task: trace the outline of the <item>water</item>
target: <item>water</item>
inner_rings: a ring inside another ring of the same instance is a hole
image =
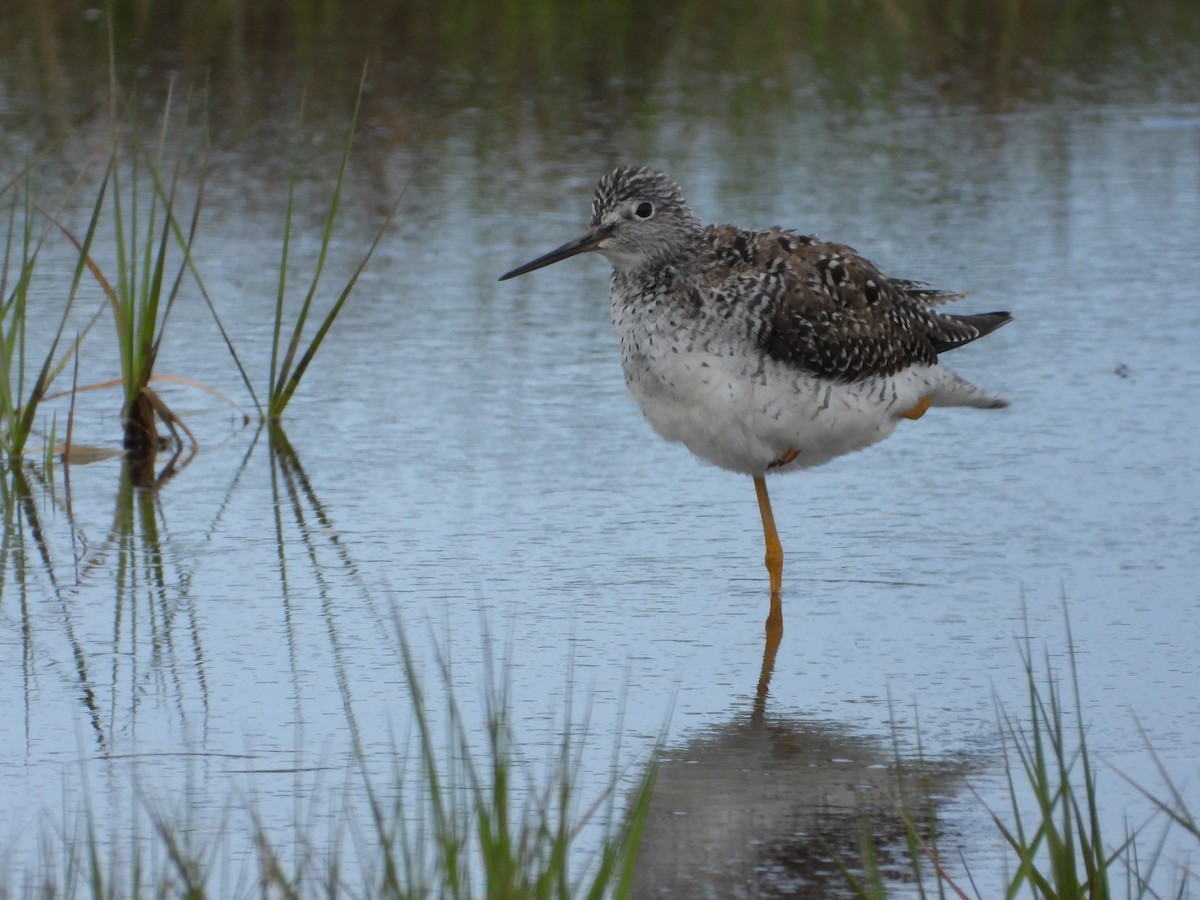
[[[662,891],[710,858],[709,891],[733,880],[765,895],[831,891],[839,876],[807,835],[856,835],[855,803],[805,776],[872,789],[886,773],[893,728],[939,767],[944,832],[964,852],[985,892],[1003,876],[998,837],[971,791],[1003,810],[996,702],[1020,719],[1027,703],[1019,637],[1064,675],[1069,617],[1089,745],[1100,766],[1110,840],[1152,811],[1130,781],[1164,792],[1147,740],[1194,810],[1200,699],[1200,477],[1196,470],[1200,255],[1200,104],[1158,100],[1150,86],[1110,101],[1051,98],[995,112],[918,97],[848,112],[810,98],[746,123],[698,109],[686,92],[665,94],[660,112],[635,122],[582,109],[554,135],[480,144],[478,112],[455,111],[415,156],[374,106],[348,185],[329,286],[356,264],[391,197],[417,172],[403,206],[284,419],[294,456],[279,454],[227,404],[184,386],[162,388],[202,444],[195,459],[154,493],[121,492],[119,461],[74,467],[33,492],[48,563],[27,520],[7,537],[26,554],[9,559],[1,604],[0,789],[9,810],[0,833],[9,872],[36,870],[39,833],[72,831],[86,807],[118,837],[136,828],[138,806],[190,810],[203,831],[246,802],[284,834],[295,820],[332,833],[355,797],[354,742],[376,774],[411,752],[411,707],[397,648],[401,630],[436,695],[439,647],[467,722],[481,721],[484,646],[496,647],[511,685],[514,727],[533,761],[556,743],[566,700],[591,707],[584,787],[597,792],[609,776],[618,725],[622,758],[642,760],[669,721],[665,789],[648,836],[647,880]],[[765,698],[759,693],[767,596],[758,516],[750,480],[708,467],[655,437],[625,395],[607,309],[607,265],[585,257],[502,285],[497,275],[575,235],[586,219],[593,181],[617,162],[648,162],[670,171],[705,220],[788,225],[851,244],[890,273],[969,291],[963,310],[1011,309],[1015,323],[946,359],[969,379],[1012,398],[1005,412],[935,410],[873,449],[771,484],[785,554],[785,629]],[[283,196],[270,122],[229,148],[206,199],[196,262],[254,379],[266,371]],[[193,296],[174,311],[158,368],[199,381],[251,406],[203,307]],[[81,399],[78,440],[116,444],[115,394]],[[321,224],[321,165],[315,165],[296,260],[310,259]],[[113,342],[99,333],[85,345],[82,382],[114,374]],[[254,857],[235,848],[246,817],[232,817],[233,886]],[[315,157],[336,160],[340,122],[330,122]],[[696,847],[731,847],[729,860]]]

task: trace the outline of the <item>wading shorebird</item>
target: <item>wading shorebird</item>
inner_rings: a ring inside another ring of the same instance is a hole
[[[753,231],[730,225],[702,225],[674,180],[652,169],[621,167],[600,180],[593,196],[590,227],[579,237],[503,275],[502,281],[587,251],[599,251],[611,264],[611,317],[619,339],[626,385],[650,424],[664,439],[680,442],[707,462],[753,477],[763,525],[773,616],[781,627],[782,552],[764,476],[813,466],[887,438],[901,419],[918,419],[932,406],[1003,408],[1007,400],[969,383],[939,363],[938,355],[974,341],[1012,320],[1007,311],[951,316],[936,308],[963,295],[909,280],[890,278],[849,247],[777,227]]]

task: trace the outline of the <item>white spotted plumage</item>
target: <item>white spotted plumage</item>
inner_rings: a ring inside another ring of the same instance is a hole
[[[600,183],[593,208],[592,226],[648,233],[652,226],[627,215],[627,209],[649,198],[659,213],[652,242],[602,239],[595,248],[612,261],[611,315],[620,343],[625,381],[647,420],[663,438],[682,443],[698,456],[724,468],[752,475],[812,466],[887,438],[901,417],[927,398],[932,406],[999,407],[1006,401],[961,379],[922,347],[890,349],[879,344],[906,340],[905,332],[924,329],[943,342],[965,343],[1008,321],[1007,313],[951,318],[929,308],[954,296],[911,281],[895,281],[890,302],[900,307],[896,314],[854,319],[855,303],[845,304],[837,293],[858,280],[864,301],[890,282],[850,249],[779,229],[750,232],[728,226],[702,228],[675,185],[659,174],[643,170],[618,170]],[[810,344],[781,353],[770,352],[778,318],[804,315],[815,306],[828,326]],[[637,247],[672,247],[640,257]]]
[[[677,184],[663,174],[644,167],[617,169],[596,185],[589,234],[504,276],[519,274],[585,250],[597,250],[612,263],[611,315],[619,339],[626,385],[657,433],[720,467],[752,475],[816,465],[888,437],[900,419],[927,405],[993,408],[1007,405],[1004,399],[972,385],[939,363],[937,355],[980,337],[1011,320],[1002,312],[957,316],[940,313],[934,306],[962,296],[909,280],[888,278],[851,248],[780,228],[745,230],[730,225],[702,226]]]

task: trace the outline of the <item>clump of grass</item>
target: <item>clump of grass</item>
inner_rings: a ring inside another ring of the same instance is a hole
[[[518,804],[514,782],[521,771],[508,713],[511,704],[507,684],[497,680],[489,657],[487,665],[491,686],[486,705],[486,749],[482,755],[473,748],[449,685],[449,669],[443,664],[451,742],[449,770],[441,766],[434,746],[426,701],[409,646],[401,631],[399,638],[421,746],[422,768],[434,825],[432,865],[423,870],[411,848],[402,848],[403,868],[388,867],[376,896],[482,897],[507,900],[625,897],[630,893],[641,835],[647,818],[654,777],[653,766],[643,777],[626,814],[618,816],[614,797],[621,780],[621,770],[615,766],[603,795],[580,815],[577,781],[587,727],[573,723],[569,701],[556,759],[541,789],[531,789],[524,804]],[[608,809],[599,854],[577,871],[574,846],[576,836],[602,806]],[[379,840],[385,844],[393,829],[375,794],[371,795]],[[406,883],[392,880],[400,870],[407,875]],[[402,810],[396,809],[390,821],[396,823]]]
[[[396,213],[398,197],[360,262],[326,310],[313,334],[305,334],[318,294],[337,219],[365,83],[364,66],[311,277],[299,309],[290,320],[286,304],[295,199],[303,134],[303,103],[287,196],[266,403],[261,403],[191,256],[199,223],[207,166],[202,166],[186,230],[177,211],[192,137],[189,133],[190,95],[177,128],[173,111],[173,85],[166,95],[156,142],[147,142],[137,124],[136,94],[119,110],[112,11],[108,10],[111,148],[82,237],[51,213],[27,199],[23,227],[16,224],[17,201],[13,201],[0,284],[0,449],[9,460],[20,457],[51,378],[65,366],[65,359],[54,363],[54,356],[83,273],[88,271],[101,290],[112,314],[121,370],[123,446],[129,455],[151,463],[160,445],[159,424],[167,429],[179,453],[184,433],[195,449],[195,437],[154,388],[159,352],[172,308],[179,299],[185,276],[190,273],[262,419],[278,422]],[[72,243],[79,256],[70,296],[52,347],[30,393],[24,395],[25,313],[30,293],[30,280],[42,239],[35,246],[32,209],[37,207]],[[113,386],[112,381],[85,385],[80,391]],[[100,252],[105,237],[111,238],[111,252]],[[18,183],[15,178],[0,191],[1,195]],[[188,379],[172,379],[201,387]]]
[[[1076,721],[1081,724],[1077,737],[1067,727],[1060,687],[1050,678],[1044,689],[1039,688],[1028,640],[1022,654],[1029,695],[1029,723],[1023,727],[1000,706],[1006,775],[1011,803],[1011,825],[993,812],[993,820],[1019,862],[1011,883],[1009,896],[1028,888],[1036,897],[1085,896],[1101,900],[1115,896],[1109,868],[1133,842],[1130,836],[1110,852],[1107,848],[1100,822],[1097,774],[1090,757],[1084,732],[1073,646],[1070,651],[1072,685],[1074,690]],[[1036,801],[1032,816],[1022,813],[1020,801],[1027,791]]]
[[[1068,624],[1069,672],[1075,728],[1068,725],[1068,710],[1059,681],[1049,674],[1041,684],[1028,637],[1021,652],[1028,693],[1027,715],[1019,720],[997,703],[1010,810],[1008,817],[989,809],[992,820],[1016,862],[1005,890],[1005,897],[1029,896],[1046,900],[1084,897],[1094,900],[1156,896],[1149,884],[1165,843],[1166,834],[1146,855],[1138,830],[1128,830],[1114,841],[1103,829],[1098,774],[1087,745],[1074,649]],[[905,822],[912,873],[922,899],[934,890],[938,898],[979,896],[967,869],[967,887],[948,871],[936,841],[922,835],[909,798],[902,796],[900,813]],[[863,834],[863,878],[856,877],[842,867],[855,896],[877,900],[888,895],[872,834]],[[1159,765],[1171,795],[1166,801],[1138,787],[1173,824],[1200,840],[1200,832],[1181,795]],[[1181,878],[1196,881],[1196,873],[1181,868]],[[1178,884],[1176,896],[1187,895],[1186,882]],[[1049,658],[1043,663],[1047,674],[1051,669]]]
[[[198,228],[205,178],[201,175],[186,232],[175,211],[187,152],[188,113],[171,135],[172,91],[165,101],[157,144],[148,147],[134,124],[127,149],[114,116],[112,149],[83,238],[50,217],[77,249],[80,261],[75,280],[86,269],[101,288],[113,317],[121,367],[123,446],[132,455],[152,459],[160,443],[157,426],[163,424],[179,449],[182,445],[181,430],[195,447],[196,441],[190,430],[153,388],[159,352],[171,309],[178,300],[185,275],[190,273],[261,417],[278,422],[393,218],[401,198],[397,199],[364,255],[310,336],[305,333],[317,296],[334,232],[362,96],[362,81],[337,174],[311,279],[295,317],[289,322],[286,303],[295,196],[298,179],[300,138],[294,156],[285,212],[266,407],[260,401],[192,258]],[[98,231],[106,221],[112,236],[112,257],[103,267],[93,249]],[[168,146],[176,145],[170,180],[164,178]],[[194,381],[173,379],[199,387]]]
[[[142,454],[152,454],[158,447],[157,421],[163,422],[179,444],[178,426],[183,424],[150,386],[168,317],[177,298],[190,253],[203,190],[197,192],[192,218],[194,227],[185,239],[175,219],[175,198],[186,150],[177,148],[174,171],[168,188],[160,178],[167,144],[172,102],[170,90],[164,108],[158,142],[153,154],[144,146],[135,127],[129,161],[128,196],[125,191],[120,139],[114,136],[113,148],[89,226],[89,234],[95,230],[105,196],[111,184],[111,209],[116,277],[111,283],[89,257],[88,265],[111,305],[119,348],[124,399],[122,414],[125,449]],[[168,253],[174,245],[175,236],[183,253],[172,279],[167,281]],[[187,134],[186,113],[179,134]]]
[[[79,256],[70,293],[73,298],[85,269],[100,287],[112,315],[121,369],[123,446],[131,456],[151,460],[159,446],[158,423],[165,425],[179,449],[183,445],[180,430],[195,444],[194,435],[151,386],[159,351],[170,313],[178,297],[185,273],[192,270],[191,249],[196,233],[203,193],[203,178],[196,192],[189,231],[185,234],[176,217],[175,206],[187,152],[188,121],[186,112],[174,138],[177,144],[170,183],[164,182],[162,174],[171,135],[173,88],[165,100],[157,144],[148,147],[134,124],[127,139],[114,106],[111,150],[82,239],[53,213],[43,211],[74,246]],[[96,240],[107,219],[112,242],[111,257],[101,257]],[[108,381],[81,389],[112,386]],[[118,87],[114,81],[111,88],[115,96]]]
[[[597,900],[628,897],[653,782],[653,765],[644,772],[626,808],[616,802],[625,772],[616,764],[598,798],[580,796],[580,757],[588,726],[575,720],[568,701],[562,722],[563,736],[547,772],[537,774],[523,761],[510,719],[512,703],[507,684],[487,664],[488,691],[482,743],[472,739],[450,686],[448,665],[439,661],[448,721],[448,746],[441,746],[418,668],[401,632],[401,662],[412,705],[417,765],[416,783],[404,770],[406,754],[398,750],[394,778],[383,781],[369,773],[361,754],[359,764],[367,801],[366,820],[345,823],[355,838],[354,853],[345,854],[337,839],[324,847],[291,830],[276,840],[252,808],[253,884],[243,885],[233,896],[296,898],[359,896],[397,900],[488,897],[492,900]],[[222,845],[230,841],[228,822],[211,833],[190,828],[186,809],[171,816],[147,806],[147,840],[120,852],[85,812],[76,836],[59,848],[51,837],[44,840],[42,871],[26,889],[26,896],[111,898],[128,896],[185,897],[189,900],[231,896],[228,886],[217,887]],[[578,848],[581,829],[593,823],[601,827],[599,844],[590,855]]]

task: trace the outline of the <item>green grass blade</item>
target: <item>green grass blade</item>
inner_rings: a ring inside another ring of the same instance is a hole
[[[33,385],[27,396],[23,396],[25,357],[25,307],[30,280],[38,255],[51,228],[57,221],[52,215],[36,246],[31,249],[33,213],[35,209],[43,212],[26,191],[26,198],[22,269],[12,304],[5,304],[5,311],[13,314],[12,324],[17,333],[5,336],[4,383],[4,408],[11,416],[11,428],[5,436],[5,449],[11,463],[21,456],[32,428],[39,406],[56,374],[62,369],[70,353],[56,364],[55,357],[73,307],[82,273],[82,265],[95,228],[90,228],[86,243],[81,246],[79,262],[58,323]],[[12,393],[10,369],[14,364],[18,367],[17,394]],[[19,410],[16,405],[19,396],[23,399]],[[16,357],[12,352],[15,344],[9,338],[15,339]]]
[[[296,319],[291,338],[280,369],[280,380],[285,381],[302,338],[303,331],[323,270],[340,202],[340,195],[344,182],[357,125],[366,75],[366,67],[364,64],[346,142],[344,146],[322,235],[322,239],[310,285]],[[282,412],[282,407],[277,407],[276,416]]]
[[[268,413],[273,419],[281,416],[360,276],[396,212],[400,198],[393,206],[365,255],[330,309],[292,371],[293,364],[302,342],[303,331],[320,282],[333,232],[361,105],[367,69],[364,65],[349,131],[344,147],[324,228],[314,273],[308,290],[297,316],[287,348],[277,371],[275,364],[281,333],[283,283],[286,264],[286,237],[284,260],[281,269],[275,336],[272,359],[272,379]],[[293,183],[289,191],[287,227],[290,231]]]
[[[273,411],[278,386],[287,376],[286,366],[281,364],[279,358],[286,291],[287,276],[295,193],[298,176],[299,158],[307,92],[302,91],[296,142],[293,149],[285,214],[278,281],[268,388],[268,399],[269,409]]]
[[[403,197],[402,193],[395,202],[386,219],[376,234],[368,250],[327,314],[281,393],[278,402],[273,405],[276,416],[281,415],[298,386],[309,365],[312,361],[357,282],[359,277],[373,255],[388,226],[393,218]]]

